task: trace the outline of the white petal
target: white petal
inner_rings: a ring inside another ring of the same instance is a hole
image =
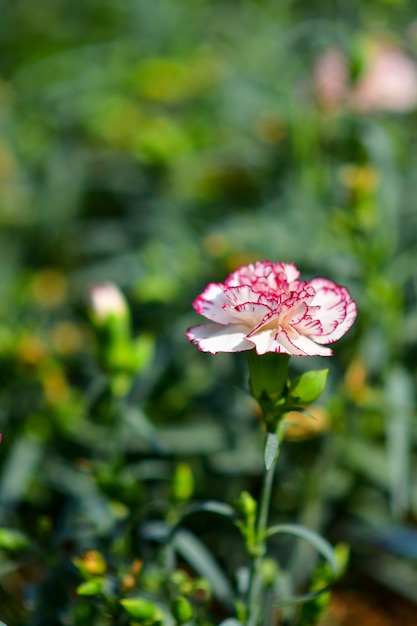
[[[296,267],[293,263],[285,263],[287,264],[282,264],[284,265],[284,269],[288,283],[291,283],[299,278],[300,273]]]
[[[200,350],[214,354],[218,352],[235,352],[253,349],[253,344],[244,338],[248,331],[247,326],[236,324],[230,324],[226,326],[213,323],[209,323],[189,328],[186,334],[189,340],[198,345]]]
[[[337,285],[331,281],[321,278],[312,280],[310,284],[317,291],[312,304],[320,306],[320,310],[311,317],[319,320],[321,324],[321,332],[317,327],[314,332],[306,333],[314,337],[314,340],[322,344],[334,342],[342,337],[349,329],[355,320],[357,312],[357,308],[347,289]]]
[[[211,283],[207,287],[204,292],[197,297],[193,303],[194,309],[200,314],[212,321],[222,324],[227,324],[232,323],[235,321],[232,310],[223,307],[231,303],[224,292],[224,288],[222,284]]]
[[[286,332],[282,330],[278,332],[271,330],[266,330],[251,337],[258,354],[264,354],[268,352],[286,353],[293,356],[311,356],[315,355],[324,356],[329,356],[333,353],[330,349],[321,347],[309,339],[300,335],[290,338]]]
[[[242,285],[238,286],[227,286],[224,288],[225,294],[229,302],[236,306],[244,304],[250,302],[257,302],[259,298],[259,294],[253,291],[252,287],[247,285]]]
[[[236,323],[244,324],[247,328],[247,333],[253,329],[261,326],[264,320],[272,314],[270,307],[266,305],[262,304],[248,302],[237,306],[234,312],[236,317]]]
[[[283,318],[287,324],[296,325],[302,321],[305,317],[306,313],[308,310],[307,303],[306,305],[303,301],[299,301],[284,314]],[[285,309],[286,307],[282,307]]]
[[[264,354],[267,352],[277,352],[286,353],[295,356],[332,356],[331,349],[320,346],[310,339],[301,335],[290,338],[286,332],[281,329],[280,331],[272,330],[266,330],[255,335],[251,336],[250,340],[254,343],[258,354]]]
[[[334,309],[339,309],[341,304],[350,302],[352,299],[347,289],[336,284],[331,281],[320,278],[312,280],[308,285],[313,287],[316,293],[311,303],[312,306],[320,306],[322,311],[334,311]]]
[[[350,328],[353,324],[356,318],[357,314],[357,307],[355,301],[350,301],[347,306],[346,311],[345,317],[341,323],[339,323],[333,331],[327,334],[314,336],[314,341],[321,344],[325,344],[334,342],[341,338]]]
[[[332,350],[329,348],[324,348],[316,343],[315,344],[316,337],[313,342],[313,340],[303,335],[300,335],[296,338],[291,337],[289,340],[293,347],[297,349],[305,356],[332,356]],[[279,340],[282,342],[283,338],[280,336],[284,333],[281,331]]]
[[[295,354],[290,351],[283,345],[276,340],[277,334],[276,329],[270,329],[268,330],[260,331],[260,332],[250,337],[250,341],[254,344],[257,354],[260,355],[270,352],[284,353],[289,354]]]

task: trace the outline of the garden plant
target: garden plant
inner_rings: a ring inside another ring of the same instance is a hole
[[[0,622],[9,626],[148,626],[185,624],[191,626],[415,626],[417,620],[417,470],[416,458],[417,304],[417,32],[415,6],[411,0],[358,0],[330,3],[319,0],[83,0],[0,0]]]

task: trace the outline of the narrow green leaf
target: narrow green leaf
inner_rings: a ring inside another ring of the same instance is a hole
[[[210,583],[214,594],[224,605],[229,607],[233,606],[234,596],[232,587],[226,575],[211,552],[203,542],[191,532],[184,528],[179,528],[174,533],[172,539],[172,545],[175,551],[203,578],[207,579]]]
[[[270,469],[273,463],[277,456],[279,445],[279,439],[275,433],[268,433],[265,445],[264,457],[265,467],[267,471]]]
[[[318,534],[304,526],[296,524],[280,524],[272,526],[268,529],[267,534],[268,538],[274,535],[281,534],[287,534],[295,536],[308,542],[313,547],[326,559],[335,575],[337,575],[339,569],[334,549],[330,543]]]
[[[289,598],[281,599],[279,604],[298,604],[313,600],[326,592],[337,578],[339,573],[339,566],[336,554],[331,544],[318,534],[303,526],[294,524],[279,524],[268,529],[267,534],[268,538],[278,534],[283,534],[292,535],[306,541],[320,553],[324,558],[330,567],[334,578],[328,582],[324,582],[321,588],[312,590],[308,593],[295,596]]]
[[[390,491],[392,513],[397,519],[403,517],[410,507],[411,478],[410,474],[412,447],[411,427],[413,419],[414,397],[413,379],[411,374],[401,367],[395,366],[388,373],[386,383],[386,401],[384,405],[386,413],[387,455],[387,463]]]
[[[183,520],[190,515],[193,515],[200,512],[208,512],[216,514],[230,519],[234,521],[236,517],[236,511],[229,505],[225,503],[213,500],[209,500],[194,504],[187,507],[184,511],[180,520],[182,524]]]
[[[2,468],[2,474],[0,484],[0,497],[3,506],[0,512],[0,517],[3,518],[5,513],[10,507],[14,507],[24,498],[30,487],[33,477],[37,475],[38,469],[44,453],[44,443],[27,434],[20,437],[13,446]]]

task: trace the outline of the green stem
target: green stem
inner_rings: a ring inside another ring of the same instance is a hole
[[[272,488],[279,448],[278,448],[273,461],[270,467],[264,470],[263,484],[258,515],[256,537],[257,541],[256,546],[256,554],[253,558],[251,569],[248,593],[247,610],[248,615],[247,626],[256,626],[258,620],[258,616],[262,587],[260,573],[261,566],[266,549],[266,535]]]

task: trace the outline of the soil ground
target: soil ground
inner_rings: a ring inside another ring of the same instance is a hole
[[[363,591],[351,590],[335,590],[332,595],[332,599],[329,611],[324,617],[319,626],[417,626],[417,606],[410,602],[392,593],[381,587],[371,585]]]

